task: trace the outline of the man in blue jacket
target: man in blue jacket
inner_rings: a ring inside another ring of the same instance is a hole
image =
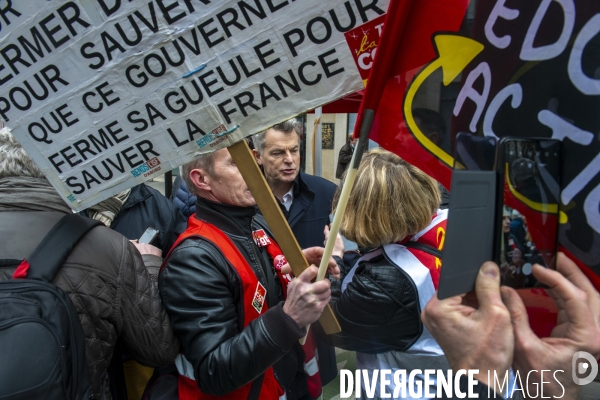
[[[269,128],[265,131],[253,136],[254,154],[257,162],[263,170],[266,179],[273,193],[280,203],[283,212],[301,248],[307,248],[315,246],[323,246],[325,238],[324,229],[329,223],[332,201],[336,185],[323,178],[306,174],[300,170],[300,135],[302,131],[302,125],[294,118]],[[337,376],[337,366],[333,347],[319,343],[320,376],[323,385],[327,384]],[[334,258],[340,265],[344,249],[336,247],[333,254]]]

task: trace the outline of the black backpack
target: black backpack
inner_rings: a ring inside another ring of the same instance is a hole
[[[70,213],[59,220],[29,257],[21,262],[14,274],[12,280],[0,282],[0,399],[92,399],[92,393],[85,350],[84,334],[76,309],[67,295],[51,282],[79,240],[91,229],[102,223]],[[14,265],[16,260],[3,260],[5,265]]]

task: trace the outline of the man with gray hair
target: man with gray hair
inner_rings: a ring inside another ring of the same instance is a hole
[[[145,255],[143,260],[136,248],[124,236],[103,226],[99,226],[90,230],[77,244],[54,278],[53,283],[68,295],[76,309],[83,328],[88,369],[94,398],[111,399],[107,371],[118,336],[132,357],[146,366],[157,367],[170,364],[175,357],[179,348],[179,343],[172,330],[168,316],[161,305],[158,288],[145,267],[145,263],[160,265],[160,258],[152,255]],[[0,238],[0,281],[9,280],[22,260],[29,256],[50,230],[62,217],[72,212],[8,129],[1,129],[0,134]],[[137,248],[142,252],[147,252],[143,244]],[[10,363],[11,359],[3,359],[3,363]]]
[[[321,177],[310,175],[300,171],[300,137],[303,131],[302,126],[297,119],[292,118],[253,136],[254,148],[253,152],[257,162],[262,169],[268,184],[277,199],[299,244],[303,248],[323,245],[331,211],[332,201],[336,185]],[[318,347],[321,384],[325,385],[337,376],[337,366],[334,348],[318,341]],[[339,236],[333,254],[334,258],[338,264],[343,265],[343,260],[344,251],[343,242]]]
[[[297,119],[292,118],[253,136],[254,148],[253,152],[256,160],[263,171],[267,182],[273,193],[278,200],[298,242],[302,248],[322,245],[325,238],[324,229],[329,223],[333,194],[336,188],[335,184],[321,177],[310,175],[300,171],[300,136],[302,132],[302,126]]]
[[[330,284],[327,280],[311,283],[319,270],[313,265],[295,279],[280,272],[286,262],[265,221],[257,212],[256,203],[227,149],[223,149],[204,155],[182,167],[183,177],[191,191],[197,196],[196,213],[189,221],[187,230],[180,236],[167,257],[158,280],[164,304],[171,317],[173,328],[182,341],[182,352],[175,362],[179,375],[179,399],[212,397],[277,400],[284,394],[288,400],[309,399],[306,373],[303,368],[303,352],[298,342],[306,333],[306,327],[318,319],[330,298]],[[311,264],[319,263],[324,248],[313,247],[302,251]],[[339,275],[335,261],[329,260],[330,272]]]

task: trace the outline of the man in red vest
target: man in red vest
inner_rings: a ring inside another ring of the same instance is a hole
[[[295,279],[280,272],[286,262],[262,217],[257,212],[255,201],[226,148],[203,156],[183,166],[183,178],[198,197],[195,215],[189,218],[188,228],[179,238],[167,257],[159,278],[159,285],[165,308],[169,312],[174,330],[181,337],[182,351],[176,361],[179,376],[179,399],[211,399],[216,398],[239,399],[310,399],[303,365],[304,353],[298,342],[305,335],[305,327],[318,319],[330,298],[330,284],[328,280],[311,283],[318,271],[313,265]],[[303,251],[310,264],[319,263],[324,249],[314,247]],[[333,258],[330,262],[330,272],[339,277],[339,270]]]

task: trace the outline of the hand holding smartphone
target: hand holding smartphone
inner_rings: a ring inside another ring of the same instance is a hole
[[[529,288],[539,285],[531,273],[535,263],[555,269],[559,213],[560,175],[562,156],[562,142],[550,139],[503,138],[499,144],[497,154],[489,150],[494,148],[494,139],[467,134],[459,134],[456,139],[455,168],[453,175],[446,239],[438,296],[442,299],[472,291],[479,267],[486,261],[493,260],[501,267],[502,284],[515,288]]]

